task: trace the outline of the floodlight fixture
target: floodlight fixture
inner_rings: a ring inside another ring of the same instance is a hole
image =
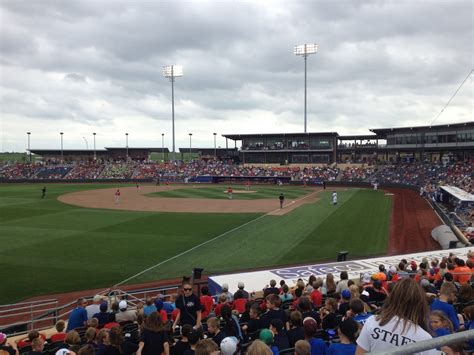
[[[317,53],[318,47],[318,45],[316,44],[304,44],[302,45],[296,45],[294,48],[294,53],[295,55],[308,56],[306,55]]]
[[[164,77],[168,78],[172,85],[172,152],[175,153],[175,134],[174,111],[174,82],[176,77],[180,77],[183,76],[183,67],[179,65],[166,65],[168,66],[163,66],[162,72]]]
[[[163,70],[162,70],[164,78],[165,77],[170,78],[179,77],[183,76],[183,67],[179,65],[169,65],[167,66],[163,66]]]
[[[305,67],[304,76],[304,133],[307,133],[307,59],[308,55],[317,53],[318,48],[318,44],[304,44],[302,45],[296,45],[294,48],[294,54],[300,56],[304,58]]]

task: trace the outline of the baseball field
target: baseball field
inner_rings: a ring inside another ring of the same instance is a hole
[[[229,200],[226,186],[147,186],[100,184],[2,184],[0,188],[0,276],[2,281],[1,304],[18,301],[32,296],[85,289],[110,287],[148,268],[149,271],[128,281],[134,283],[189,275],[193,267],[203,267],[207,274],[335,259],[338,250],[349,250],[351,258],[382,254],[387,251],[393,197],[382,191],[352,188],[338,188],[338,205],[332,206],[330,189],[284,186],[252,186],[249,192],[243,186],[234,188],[233,199]],[[280,192],[285,195],[285,206],[280,210],[278,199]],[[122,192],[118,205],[114,200],[114,193],[119,187]],[[46,197],[41,199],[42,186],[47,188]]]

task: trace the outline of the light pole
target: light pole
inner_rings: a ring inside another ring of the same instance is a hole
[[[128,154],[128,133],[125,133],[126,139],[126,159],[128,160],[129,155]]]
[[[94,131],[93,135],[93,139],[94,153],[93,159],[96,160],[96,134]]]
[[[217,133],[213,133],[214,137],[214,154],[215,160],[217,156],[216,153],[216,137]]]
[[[189,133],[190,144],[189,147],[189,158],[191,161],[191,157],[192,143],[192,133]]]
[[[175,153],[175,133],[174,112],[174,82],[176,77],[180,77],[183,76],[183,70],[182,66],[173,65],[163,66],[163,76],[169,79],[172,85],[172,152]]]
[[[30,142],[30,136],[31,132],[27,132],[28,142],[28,147],[29,159],[30,165],[32,160],[31,158],[33,157],[31,157]]]
[[[64,159],[63,152],[63,132],[60,132],[61,142],[61,161],[65,160]]]
[[[304,69],[305,67],[304,76],[304,133],[307,133],[307,59],[308,55],[316,53],[318,49],[318,44],[305,44],[303,45],[296,45],[294,48],[294,54],[302,56],[304,59]]]
[[[162,133],[162,152],[163,162],[165,161],[164,146],[164,133]]]

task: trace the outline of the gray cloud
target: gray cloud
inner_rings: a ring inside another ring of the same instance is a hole
[[[23,150],[24,131],[32,129],[38,135],[49,136],[44,127],[52,123],[66,128],[70,121],[77,129],[86,132],[109,128],[103,138],[105,146],[115,142],[113,136],[127,130],[147,141],[159,130],[169,135],[171,85],[161,74],[162,65],[179,64],[184,65],[184,77],[176,79],[175,92],[177,119],[183,130],[196,132],[195,139],[205,145],[212,145],[212,131],[224,132],[293,131],[302,129],[303,101],[303,59],[293,55],[293,45],[317,42],[320,50],[308,58],[308,116],[310,130],[339,131],[343,133],[365,133],[371,128],[430,123],[472,67],[473,37],[472,2],[468,1],[368,1],[231,2],[171,1],[150,2],[32,1],[27,2],[7,1],[0,3],[0,37],[2,148],[10,150]],[[436,123],[444,123],[472,120],[472,81],[468,81],[453,103]],[[176,138],[186,144],[186,133],[179,132],[183,138]]]

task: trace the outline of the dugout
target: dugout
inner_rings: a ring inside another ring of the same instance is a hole
[[[440,189],[442,196],[442,201],[451,205],[457,209],[461,209],[470,208],[474,207],[474,195],[459,188],[454,186],[441,186]]]

